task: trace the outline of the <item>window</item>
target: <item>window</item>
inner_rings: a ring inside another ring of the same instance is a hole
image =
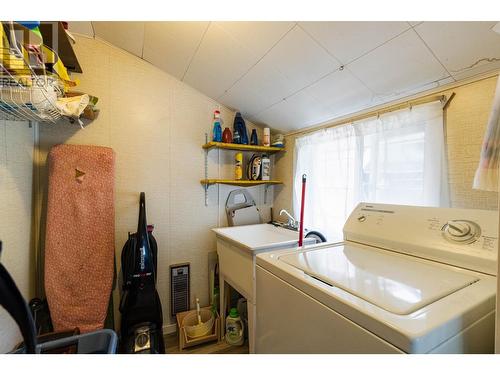
[[[294,215],[299,216],[300,206],[301,178],[302,174],[307,174],[307,187],[304,222],[306,228],[322,231],[329,239],[339,238],[346,219],[355,206],[360,202],[389,203],[428,206],[448,206],[448,198],[445,168],[442,108],[439,101],[407,109],[388,113],[381,116],[322,130],[296,139],[295,150]]]

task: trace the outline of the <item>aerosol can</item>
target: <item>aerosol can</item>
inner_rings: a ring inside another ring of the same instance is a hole
[[[271,160],[270,159],[265,153],[263,156],[262,154],[261,162],[262,180],[265,181],[269,181],[270,179]]]
[[[235,154],[235,180],[241,180],[243,176],[243,171],[242,167],[243,161],[243,154],[240,152],[239,152]]]

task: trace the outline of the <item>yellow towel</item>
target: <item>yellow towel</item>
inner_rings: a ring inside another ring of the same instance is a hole
[[[57,54],[53,50],[46,46],[42,44],[42,51],[44,56],[45,62],[53,64],[53,68],[55,72],[64,83],[66,92],[70,87],[75,87],[78,83],[77,79],[76,81],[71,79],[67,70],[62,61]]]

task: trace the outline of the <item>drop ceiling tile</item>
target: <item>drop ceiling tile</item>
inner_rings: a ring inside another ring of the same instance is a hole
[[[243,77],[218,100],[231,107],[241,110],[243,114],[249,117],[254,116],[274,104],[311,84],[338,67],[339,63],[327,53],[299,27],[295,27]]]
[[[409,24],[405,22],[364,22],[302,22],[298,24],[320,43],[334,56],[344,64],[348,63],[410,28]]]
[[[341,113],[344,114],[350,113],[363,107],[370,106],[373,100],[373,93],[369,90],[357,79],[352,74],[348,69],[345,69],[334,72],[313,85],[304,90],[307,94],[315,98],[330,110],[329,114],[332,118]]]
[[[500,68],[500,35],[492,30],[497,22],[425,22],[415,28],[415,29],[453,76],[457,79],[464,78],[495,69]],[[479,60],[488,58],[498,59],[491,62]]]
[[[71,33],[75,33],[92,37],[94,36],[94,30],[93,32],[92,22],[88,21],[70,21],[72,22],[68,22],[68,29]]]
[[[430,83],[450,76],[412,29],[397,37],[359,59],[348,65],[349,69],[377,95],[389,95],[396,92],[402,92],[414,89],[425,84]]]
[[[241,43],[216,24],[212,23],[207,30],[198,50],[193,58],[184,78],[185,82],[210,97],[214,98],[218,98],[228,89],[254,65],[261,57],[241,44]]]
[[[245,116],[250,117],[255,115],[288,96],[294,92],[294,88],[286,77],[277,69],[262,59],[241,79],[222,96],[218,100],[222,103],[234,109],[238,110]]]
[[[294,22],[267,22],[263,21],[255,22],[245,22],[240,21],[236,22],[214,22],[243,45],[257,54],[257,55],[262,56],[272,48],[274,44],[280,40],[294,25]]]
[[[274,129],[284,132],[288,132],[317,124],[330,118],[330,110],[314,97],[302,91],[274,105],[256,116],[255,120],[268,125]]]
[[[100,21],[98,22],[93,22],[96,37],[98,37],[137,56],[142,57],[143,44],[144,38],[144,22]]]
[[[179,79],[182,79],[208,25],[208,22],[146,22],[144,34],[144,47],[143,58],[163,70]]]
[[[298,26],[295,26],[262,60],[265,65],[271,67],[275,67],[285,76],[289,83],[296,91],[313,83],[322,77],[335,70],[340,66],[340,63],[326,52],[323,48]]]

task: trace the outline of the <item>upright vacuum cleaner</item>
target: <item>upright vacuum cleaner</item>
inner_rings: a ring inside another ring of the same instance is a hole
[[[145,192],[140,192],[140,207],[137,233],[130,234],[123,248],[121,256],[123,280],[122,289],[122,295],[120,303],[121,323],[121,339],[120,352],[125,353],[157,354],[165,352],[162,327],[163,323],[161,302],[156,287],[157,259],[157,243],[152,233],[153,227],[147,225],[145,199]]]

